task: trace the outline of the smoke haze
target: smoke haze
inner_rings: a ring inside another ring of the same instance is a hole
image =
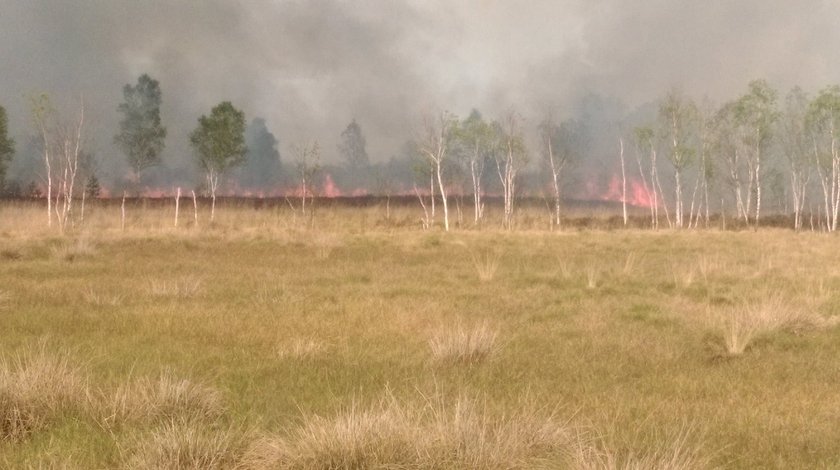
[[[337,144],[341,132],[354,117],[364,130],[371,160],[379,163],[400,152],[423,112],[444,107],[464,117],[475,106],[489,119],[514,106],[533,129],[548,107],[564,118],[580,113],[588,94],[612,97],[629,110],[656,99],[675,86],[698,99],[707,96],[719,102],[741,94],[750,80],[763,77],[783,92],[797,83],[810,92],[840,81],[840,61],[835,50],[840,41],[840,2],[825,0],[786,1],[782,0],[651,0],[632,2],[617,0],[532,0],[525,2],[482,0],[341,1],[337,0],[286,1],[204,0],[195,2],[104,0],[0,0],[0,104],[9,110],[10,128],[19,143],[32,133],[25,95],[46,90],[61,104],[82,93],[92,119],[93,147],[104,167],[117,179],[125,171],[124,158],[113,146],[123,86],[145,72],[161,82],[164,123],[170,130],[163,159],[172,171],[194,171],[186,138],[199,116],[224,99],[245,111],[247,119],[264,118],[268,130],[283,144],[316,139],[322,143],[324,163],[338,162]]]

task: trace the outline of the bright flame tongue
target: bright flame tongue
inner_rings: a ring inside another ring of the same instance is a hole
[[[330,174],[328,172],[324,178],[323,189],[323,196],[330,198],[341,197],[342,193],[338,187],[334,182]]]
[[[652,204],[652,199],[650,193],[645,189],[643,184],[635,179],[632,178],[627,180],[627,204],[640,207],[650,207]],[[596,198],[605,201],[611,201],[622,202],[622,187],[620,178],[614,174],[609,183],[606,191]],[[586,185],[591,195],[593,192],[594,185],[590,183]]]

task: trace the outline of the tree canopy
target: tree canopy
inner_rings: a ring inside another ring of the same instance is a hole
[[[148,74],[140,76],[135,86],[127,85],[123,88],[124,102],[118,106],[118,111],[123,114],[123,118],[120,122],[120,131],[114,138],[115,142],[125,154],[134,174],[135,184],[139,181],[140,173],[145,169],[160,164],[162,151],[167,133],[166,128],[161,124],[160,111],[162,96],[158,81],[154,80]]]
[[[363,168],[370,165],[369,157],[366,150],[366,142],[359,125],[354,118],[352,121],[341,134],[341,140],[338,147],[340,153],[348,165],[352,168]]]
[[[236,109],[230,102],[225,101],[212,108],[209,116],[203,115],[198,119],[199,125],[190,135],[190,142],[196,154],[199,166],[208,173],[221,174],[245,162],[247,150],[245,143],[245,116],[243,111]]]
[[[4,187],[5,178],[8,165],[14,153],[14,140],[8,136],[8,120],[5,108],[0,105],[0,190]]]

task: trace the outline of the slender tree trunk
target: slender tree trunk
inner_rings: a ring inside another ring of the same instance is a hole
[[[194,208],[194,227],[198,227],[199,222],[198,220],[197,201],[196,192],[193,190],[191,192]]]
[[[627,206],[626,199],[626,175],[625,171],[624,150],[623,139],[621,138],[619,139],[620,147],[620,158],[622,178],[622,198],[623,220],[624,226],[626,226],[628,222]],[[559,223],[559,210],[558,212],[558,225]]]
[[[424,230],[427,230],[431,226],[429,212],[425,203],[422,195],[415,184],[414,191],[418,198],[424,213],[424,216],[421,222]]]
[[[442,201],[444,216],[444,227],[446,232],[450,231],[449,230],[448,204],[446,192],[442,180],[442,174],[441,169],[442,163],[439,158],[436,162],[435,167],[439,189]]]
[[[664,198],[664,193],[662,189],[660,180],[658,176],[658,171],[654,170],[653,176],[657,187],[657,191],[660,201],[661,199],[663,210],[664,210],[669,228],[673,228],[673,225],[667,203]],[[658,225],[658,214],[657,216],[657,227]]]
[[[430,183],[429,185],[430,189],[431,211],[431,219],[433,220],[435,217],[435,192],[434,175],[433,168],[434,164],[432,162],[432,166],[430,169]]]
[[[181,189],[179,186],[176,191],[175,204],[175,214],[174,227],[178,227],[179,211],[179,203],[181,195]]]
[[[84,188],[82,192],[82,197],[80,211],[80,225],[84,223],[85,207],[87,188]]]
[[[675,169],[675,225],[677,229],[683,228],[683,208],[682,191],[682,175],[680,169]]]
[[[123,231],[125,230],[126,220],[125,202],[126,198],[126,191],[124,190],[123,192],[121,206],[121,230]]]

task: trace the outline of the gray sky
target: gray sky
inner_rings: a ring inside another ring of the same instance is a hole
[[[740,94],[752,78],[765,78],[783,91],[797,83],[810,92],[840,81],[840,27],[840,1],[818,0],[530,0],[521,2],[496,0],[312,0],[308,1],[228,0],[165,1],[161,0],[0,0],[0,102],[10,113],[12,131],[19,137],[30,130],[25,94],[47,90],[60,102],[83,93],[93,120],[96,150],[101,159],[123,160],[110,143],[119,118],[116,110],[122,86],[146,72],[160,81],[164,95],[164,120],[170,131],[165,158],[189,164],[187,136],[199,116],[221,100],[230,100],[250,118],[263,116],[285,152],[288,143],[320,139],[326,161],[334,161],[339,134],[355,116],[366,135],[372,160],[382,161],[398,151],[422,113],[443,107],[463,116],[474,106],[490,118],[514,105],[533,125],[550,105],[563,115],[587,92],[612,95],[631,107],[656,99],[673,85],[698,99],[706,95],[719,102]]]

